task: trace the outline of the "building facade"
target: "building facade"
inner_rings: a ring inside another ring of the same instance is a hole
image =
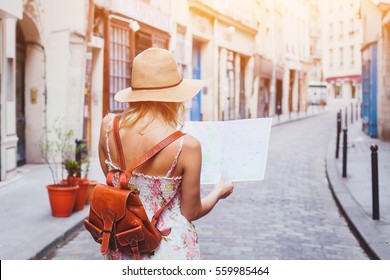
[[[51,0],[3,0],[0,4],[0,41],[1,145],[1,180],[5,180],[14,174],[18,165],[26,163],[42,163],[40,144],[45,131],[51,128],[56,119],[62,119],[66,130],[72,129],[76,138],[86,140],[92,157],[97,157],[101,118],[109,112],[121,113],[126,105],[115,101],[114,96],[117,91],[131,85],[132,60],[140,52],[150,47],[158,47],[168,49],[174,54],[184,77],[202,79],[205,84],[202,90],[191,100],[186,103],[187,110],[185,118],[189,120],[224,120],[262,117],[303,110],[306,103],[306,90],[309,56],[309,0],[296,0],[292,3],[280,0],[273,1],[245,0],[241,1],[169,0],[71,0],[67,1]]]
[[[361,103],[361,57],[360,48],[362,41],[362,36],[361,23],[359,17],[360,0],[355,0],[341,1],[331,0],[322,2],[322,8],[325,14],[324,27],[323,71],[325,80],[329,85],[329,99],[335,98],[342,99],[347,101],[353,99]]]
[[[310,18],[309,22],[310,44],[310,65],[308,75],[308,81],[307,104],[310,105],[319,105],[324,106],[327,102],[327,85],[325,81],[323,76],[322,53],[323,42],[322,29],[323,15],[321,7],[319,0],[310,0]]]
[[[1,29],[0,35],[1,39],[1,105],[3,109],[1,113],[1,180],[6,180],[14,175],[17,166],[27,163],[41,163],[40,143],[46,129],[51,127],[56,118],[62,118],[67,129],[72,129],[77,137],[82,138],[83,108],[83,102],[85,47],[86,16],[88,8],[88,1],[73,0],[68,2],[36,0],[12,1],[1,1],[0,7]],[[7,7],[13,8],[7,12]]]
[[[282,105],[282,113],[298,112],[306,110],[308,76],[310,60],[310,35],[309,31],[310,13],[310,1],[306,0],[295,0],[293,1],[283,1],[284,4],[283,9],[283,19],[284,54],[285,67],[284,76],[284,88],[283,92],[288,94],[283,94]]]
[[[201,69],[211,68],[213,71],[213,76],[201,75],[200,78],[205,79],[207,85],[203,92],[202,96],[204,100],[203,120],[225,120],[243,118],[249,117],[250,113],[248,109],[247,100],[252,89],[254,65],[255,37],[257,33],[257,22],[255,13],[256,1],[244,1],[240,2],[229,0],[222,3],[218,1],[188,1],[191,17],[194,21],[195,25],[198,30],[194,30],[193,39],[193,57],[197,56],[197,49],[200,48],[199,56],[205,55],[211,59],[201,65]],[[209,22],[208,29],[213,33],[208,33],[211,37],[211,41],[205,41],[198,37],[200,26],[195,23],[197,21],[205,23]],[[196,59],[192,63],[196,65]],[[205,107],[207,103],[212,105]]]

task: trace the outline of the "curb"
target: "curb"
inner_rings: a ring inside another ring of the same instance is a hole
[[[360,205],[351,194],[346,184],[345,179],[342,179],[337,167],[333,152],[336,146],[329,144],[325,161],[326,176],[328,181],[328,184],[337,205],[342,215],[346,220],[353,233],[370,259],[378,260],[385,259],[390,259],[390,250],[386,250],[384,249],[390,245],[385,242],[386,238],[376,227],[382,222],[378,221],[371,221],[369,216],[364,211]]]
[[[35,255],[28,259],[31,260],[44,260],[49,259],[55,254],[56,250],[64,245],[74,238],[77,234],[84,226],[83,220],[79,222],[69,229],[63,234],[58,237],[46,246],[40,251]]]

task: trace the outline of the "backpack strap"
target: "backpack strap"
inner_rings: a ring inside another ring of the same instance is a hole
[[[125,163],[123,151],[120,138],[119,129],[119,124],[120,116],[115,116],[113,123],[113,128],[114,136],[116,147],[117,153],[119,160],[119,165],[122,170],[126,169],[125,168]]]

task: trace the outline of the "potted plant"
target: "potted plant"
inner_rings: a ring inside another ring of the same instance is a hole
[[[47,186],[52,215],[56,217],[67,217],[71,215],[75,204],[77,192],[80,186],[73,184],[68,180],[64,178],[65,160],[72,149],[71,140],[73,136],[73,130],[65,130],[63,123],[60,119],[56,119],[51,130],[46,129],[40,143],[41,153],[42,157],[49,168],[52,176],[53,182]]]
[[[67,159],[63,162],[64,168],[67,172],[67,176],[65,180],[62,181],[63,183],[69,185],[67,186],[72,186],[77,185],[78,181],[78,179],[76,176],[80,169],[81,169],[80,164],[75,160]]]
[[[81,177],[81,165],[78,161],[74,160],[66,160],[64,164],[68,174],[68,183],[76,185],[76,183],[79,187],[79,188],[77,192],[75,205],[73,210],[76,211],[82,210],[84,207],[88,190],[89,184],[89,180],[85,177]]]

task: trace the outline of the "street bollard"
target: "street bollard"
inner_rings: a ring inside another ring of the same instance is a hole
[[[354,116],[353,111],[353,103],[351,103],[351,124],[353,124],[354,117],[352,116]]]
[[[374,144],[375,145],[371,145],[370,150],[371,148],[371,159],[372,179],[372,203],[373,201],[372,209],[373,213],[372,214],[372,218],[375,220],[379,220],[380,215],[379,212],[379,196],[378,175],[378,158],[377,154],[378,146]]]
[[[341,125],[341,112],[337,112],[337,127],[336,144],[336,159],[340,158],[339,157],[339,151],[340,141]]]
[[[343,158],[342,173],[342,177],[345,178],[347,177],[347,129],[343,129]]]
[[[356,104],[356,121],[358,121],[358,101]]]
[[[348,126],[348,111],[347,113],[348,108],[346,106],[345,108],[345,128],[349,127]]]

